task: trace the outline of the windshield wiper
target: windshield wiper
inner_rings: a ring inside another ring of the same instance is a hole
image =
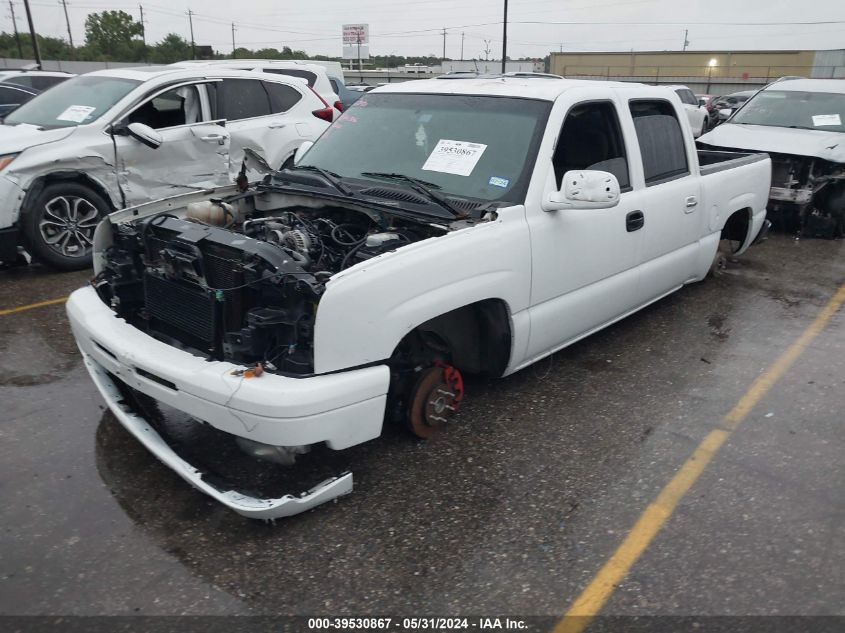
[[[415,191],[422,193],[438,205],[452,214],[456,218],[466,217],[464,213],[455,207],[440,195],[434,192],[431,188],[440,188],[438,185],[399,173],[383,172],[361,172],[362,176],[404,181],[410,184]]]
[[[335,173],[313,165],[296,165],[288,169],[299,170],[303,170],[312,171],[320,175],[339,192],[345,196],[352,197],[352,193],[341,182],[341,176]]]

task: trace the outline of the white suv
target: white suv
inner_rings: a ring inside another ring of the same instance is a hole
[[[266,171],[281,168],[304,142],[318,138],[331,122],[335,112],[300,81],[281,75],[269,75],[222,68],[141,67],[99,71],[75,77],[37,96],[7,116],[0,128],[0,260],[7,263],[17,258],[17,245],[23,245],[34,257],[54,267],[67,270],[90,266],[93,232],[100,218],[113,210],[179,193],[232,183],[244,165]]]
[[[700,104],[698,99],[692,91],[686,86],[667,86],[674,90],[679,97],[684,107],[694,138],[698,138],[702,134],[708,131],[709,125],[709,114],[706,108]]]
[[[324,66],[307,62],[292,60],[234,59],[230,60],[195,60],[179,62],[172,66],[190,67],[205,66],[222,67],[263,73],[287,75],[302,80],[324,100],[327,105],[332,107],[336,110],[335,118],[339,117],[343,109],[343,103],[339,95],[333,86],[327,70]]]

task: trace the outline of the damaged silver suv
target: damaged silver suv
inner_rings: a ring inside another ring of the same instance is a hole
[[[42,262],[64,271],[90,267],[94,229],[102,217],[115,209],[168,196],[232,183],[242,168],[245,152],[251,150],[250,168],[263,165],[262,172],[280,168],[304,142],[316,139],[331,123],[334,110],[303,81],[291,77],[219,68],[141,68],[110,69],[75,77],[34,98],[7,117],[0,131],[0,262],[15,260],[19,244]]]
[[[699,139],[699,145],[705,149],[754,151],[767,152],[771,158],[773,173],[768,205],[769,217],[783,228],[807,236],[834,238],[845,235],[845,82],[838,80],[804,79],[799,78],[778,81],[766,87],[745,103],[727,122]]]

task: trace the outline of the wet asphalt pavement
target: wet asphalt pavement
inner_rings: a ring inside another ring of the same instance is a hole
[[[356,474],[352,495],[274,525],[246,520],[209,501],[156,461],[106,411],[77,354],[61,304],[0,317],[0,614],[244,614],[561,615],[619,544],[642,511],[765,368],[800,335],[845,280],[845,242],[772,237],[720,276],[690,287],[504,381],[470,381],[464,407],[455,426],[425,444],[392,427],[377,440],[337,456]],[[735,432],[604,607],[605,614],[845,615],[845,314],[840,312]],[[87,273],[56,274],[36,266],[0,272],[0,310],[63,296],[86,281]]]

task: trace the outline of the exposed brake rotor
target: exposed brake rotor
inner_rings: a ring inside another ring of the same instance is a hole
[[[408,420],[410,429],[415,435],[423,439],[427,439],[444,426],[458,410],[464,394],[463,378],[455,367],[439,363],[433,367],[423,370],[414,387],[410,401]]]

